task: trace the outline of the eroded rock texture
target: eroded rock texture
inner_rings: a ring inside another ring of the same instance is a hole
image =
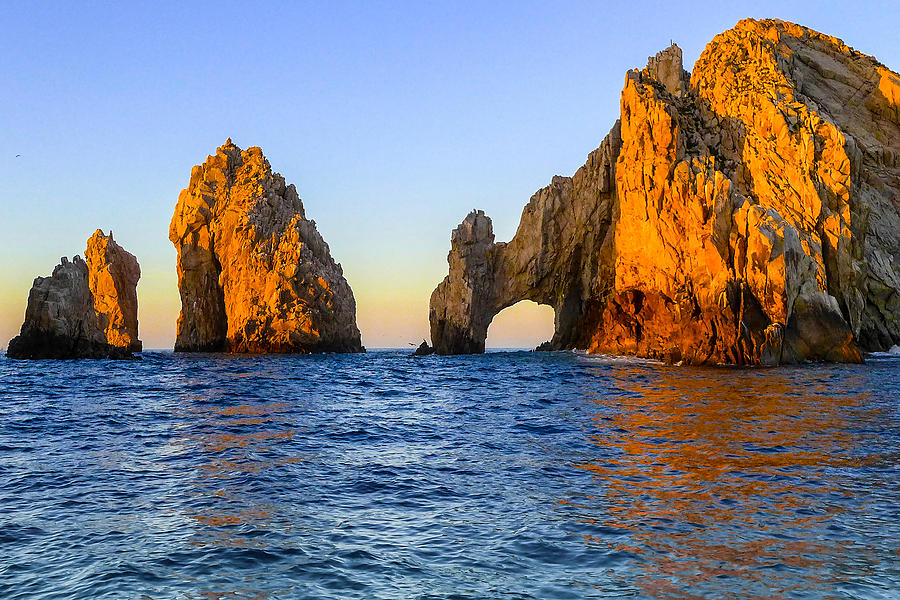
[[[30,292],[24,321],[20,334],[9,343],[7,356],[13,358],[129,358],[142,349],[138,335],[137,302],[136,286],[141,274],[137,259],[114,241],[111,231],[108,237],[98,229],[88,241],[84,259],[77,255],[70,262],[64,256],[50,277],[37,277]]]
[[[861,351],[884,350],[900,342],[900,77],[873,59],[846,46],[842,41],[786,22],[745,20],[710,42],[690,75],[681,68],[681,52],[674,46],[651,58],[646,69],[627,73],[619,123],[573,179],[559,178],[532,198],[511,243],[494,245],[487,216],[471,214],[453,234],[449,275],[431,297],[432,340],[438,353],[482,352],[488,323],[500,309],[525,298],[556,308],[556,330],[550,348],[587,348],[592,352],[636,355],[688,363],[775,364],[808,360],[859,361]],[[606,149],[595,177],[596,154]]]
[[[282,175],[273,172],[258,146],[242,151],[229,140],[202,164],[193,168],[189,186],[181,192],[170,226],[169,236],[178,251],[177,268],[182,305],[175,347],[176,351],[287,352],[363,352],[357,327],[355,299],[339,265],[333,261],[328,247],[311,220],[306,219],[302,202],[294,186],[286,184]]]
[[[470,213],[452,235],[449,257],[450,273],[432,294],[430,306],[431,337],[435,351],[440,354],[483,353],[488,327],[493,317],[504,308],[524,299],[552,306],[555,310],[555,334],[550,343],[552,348],[585,347],[597,325],[602,306],[597,302],[612,281],[610,240],[606,234],[610,226],[615,182],[615,159],[621,144],[618,122],[597,150],[591,153],[586,164],[571,177],[554,177],[551,185],[537,192],[525,208],[516,234],[509,243],[494,243],[491,220],[481,211]]]

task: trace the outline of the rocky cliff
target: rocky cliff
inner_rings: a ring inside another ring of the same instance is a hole
[[[598,302],[612,283],[610,229],[615,195],[616,157],[621,147],[620,128],[617,122],[597,150],[591,153],[586,164],[571,177],[554,177],[551,185],[537,192],[525,208],[516,234],[509,243],[494,243],[491,220],[481,211],[472,212],[452,234],[448,276],[433,292],[430,305],[431,336],[435,351],[440,354],[483,353],[488,327],[493,317],[504,308],[524,299],[552,306],[555,310],[555,334],[549,345],[555,349],[587,346],[597,325],[602,306]]]
[[[188,187],[181,192],[170,226],[169,236],[178,251],[177,270],[182,304],[175,347],[176,351],[283,352],[363,352],[357,327],[355,299],[339,265],[332,259],[329,248],[316,229],[315,222],[306,219],[302,202],[294,186],[286,184],[283,176],[274,172],[258,146],[242,151],[229,140],[202,164],[193,168]]]
[[[687,363],[775,364],[811,360],[859,361],[861,351],[882,350],[900,342],[900,76],[835,38],[779,20],[747,20],[712,40],[689,75],[682,69],[681,52],[676,45],[651,58],[646,69],[628,72],[621,98],[621,120],[573,178],[557,178],[526,205],[517,234],[508,244],[494,243],[488,217],[472,213],[454,233],[449,257],[450,273],[432,295],[430,316],[433,342],[437,353],[482,352],[488,323],[500,309],[526,298],[556,309],[556,329],[550,348],[588,348],[591,352],[629,354]]]
[[[116,243],[111,232],[108,237],[98,229],[88,241],[84,259],[77,255],[70,262],[64,256],[50,278],[37,277],[30,292],[24,321],[20,334],[9,343],[7,356],[13,358],[128,358],[141,351],[141,343],[138,337],[137,302],[136,286],[141,274],[136,258]]]

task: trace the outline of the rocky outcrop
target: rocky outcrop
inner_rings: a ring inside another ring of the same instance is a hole
[[[430,346],[426,340],[423,340],[413,353],[412,356],[428,356],[434,353],[434,349]]]
[[[286,184],[282,175],[273,172],[258,146],[242,151],[229,140],[214,155],[192,170],[189,186],[181,192],[170,226],[169,237],[177,249],[177,273],[182,302],[175,351],[287,352],[362,352],[354,297],[340,266],[332,259],[329,248],[316,229],[315,222],[306,219],[302,202],[294,186]]]
[[[775,364],[808,360],[859,361],[860,351],[885,350],[900,339],[900,77],[870,57],[849,48],[839,40],[786,22],[745,20],[710,42],[690,75],[682,69],[681,52],[674,46],[650,59],[646,69],[628,72],[622,96],[620,121],[604,142],[606,160],[595,177],[597,149],[573,179],[557,178],[529,202],[515,237],[509,244],[494,244],[487,216],[471,214],[454,233],[450,255],[450,274],[432,295],[430,324],[437,353],[482,352],[488,323],[502,307],[527,298],[556,308],[556,329],[550,348],[585,348],[598,353],[630,354],[686,363]],[[580,223],[577,215],[592,215]]]
[[[107,343],[115,348],[126,348],[133,352],[141,352],[142,344],[138,338],[138,318],[137,283],[141,275],[140,267],[136,258],[125,250],[114,241],[112,231],[107,237],[98,229],[88,240],[85,255],[88,272],[88,285],[93,301],[94,311],[97,315]]]
[[[30,292],[24,321],[20,334],[9,343],[7,356],[11,358],[131,358],[134,352],[140,352],[142,346],[138,336],[137,303],[136,286],[141,274],[136,258],[116,243],[111,232],[107,237],[98,229],[88,241],[84,259],[77,255],[70,262],[64,256],[50,278],[37,277]]]
[[[432,343],[437,354],[483,353],[489,323],[497,312],[524,299],[555,308],[555,334],[549,345],[553,349],[585,347],[597,325],[602,306],[597,302],[612,283],[611,258],[611,241],[607,235],[611,223],[615,193],[616,158],[621,145],[620,128],[617,122],[599,148],[591,153],[586,164],[571,177],[554,177],[551,185],[537,192],[525,208],[516,234],[509,243],[494,243],[491,220],[481,211],[473,211],[452,234],[448,276],[433,292],[430,303],[430,320]]]

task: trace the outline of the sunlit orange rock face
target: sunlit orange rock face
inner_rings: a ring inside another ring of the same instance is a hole
[[[178,251],[177,268],[182,305],[175,347],[176,351],[287,352],[363,352],[357,327],[355,299],[339,265],[333,261],[329,248],[311,220],[307,220],[300,197],[293,185],[286,185],[284,178],[273,171],[258,146],[242,151],[229,140],[202,164],[193,168],[189,186],[181,192],[170,226],[169,236]]]
[[[98,229],[88,241],[84,259],[77,255],[70,262],[64,256],[50,278],[37,277],[30,292],[24,323],[20,335],[10,342],[7,355],[12,358],[128,358],[141,351],[142,345],[138,337],[137,302],[136,286],[141,274],[137,259],[116,243],[111,233],[107,236]]]
[[[809,360],[860,361],[862,351],[887,349],[900,339],[900,77],[873,59],[846,46],[839,40],[786,22],[745,20],[712,40],[689,75],[681,67],[681,51],[674,46],[651,58],[646,69],[628,72],[622,94],[618,144],[603,143],[615,149],[612,193],[600,184],[577,195],[561,193],[558,214],[590,212],[584,202],[597,210],[596,226],[586,232],[569,218],[561,229],[529,226],[525,216],[509,248],[527,236],[527,259],[538,266],[563,248],[566,258],[553,257],[554,269],[534,280],[533,287],[563,289],[573,281],[582,282],[563,297],[543,301],[557,309],[556,332],[550,348],[587,348],[592,352],[636,355],[686,363],[775,364]],[[442,301],[472,287],[464,269],[453,269],[455,246],[451,253],[451,272],[438,299],[432,298],[432,335],[438,352],[453,353],[458,349],[439,335],[444,330],[477,332]],[[492,267],[489,290],[508,288],[506,271]],[[578,306],[576,319],[561,323],[560,306]],[[594,236],[593,245],[579,244],[577,250],[569,242]],[[491,321],[494,304],[474,321]],[[531,295],[504,296],[506,306]],[[484,255],[497,255],[496,243]]]
[[[93,299],[94,311],[97,315],[107,343],[115,347],[126,348],[136,352],[141,351],[142,345],[138,338],[138,328],[137,311],[138,306],[136,286],[141,274],[137,260],[114,241],[112,234],[105,236],[101,230],[97,230],[88,240],[85,255],[88,272],[88,283],[90,292]]]

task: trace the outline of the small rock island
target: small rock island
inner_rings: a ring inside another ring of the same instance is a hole
[[[137,259],[114,241],[112,231],[108,236],[98,229],[88,240],[84,259],[76,254],[70,262],[65,256],[50,276],[36,278],[29,294],[25,317],[20,334],[9,343],[7,357],[20,359],[133,358],[133,353],[141,351],[142,345],[138,337],[137,300],[136,286],[141,274]]]
[[[287,185],[284,178],[273,170],[258,146],[243,150],[228,140],[214,155],[192,170],[189,186],[180,193],[168,235],[177,250],[177,274],[182,307],[177,325],[176,352],[290,353],[364,352],[356,319],[356,302],[340,265],[331,258],[329,247],[317,230],[315,222],[306,219],[304,207],[294,185]]]
[[[900,75],[836,38],[784,21],[747,19],[711,40],[690,74],[683,70],[681,50],[675,45],[650,58],[646,68],[627,72],[618,122],[573,177],[557,177],[529,200],[512,241],[495,243],[490,219],[479,211],[469,214],[452,235],[448,275],[432,294],[429,313],[432,341],[437,354],[483,353],[489,321],[502,309],[526,298],[555,308],[555,334],[543,349],[585,349],[594,353],[626,354],[688,364],[772,365],[813,360],[859,362],[862,352],[884,350],[900,343]]]

